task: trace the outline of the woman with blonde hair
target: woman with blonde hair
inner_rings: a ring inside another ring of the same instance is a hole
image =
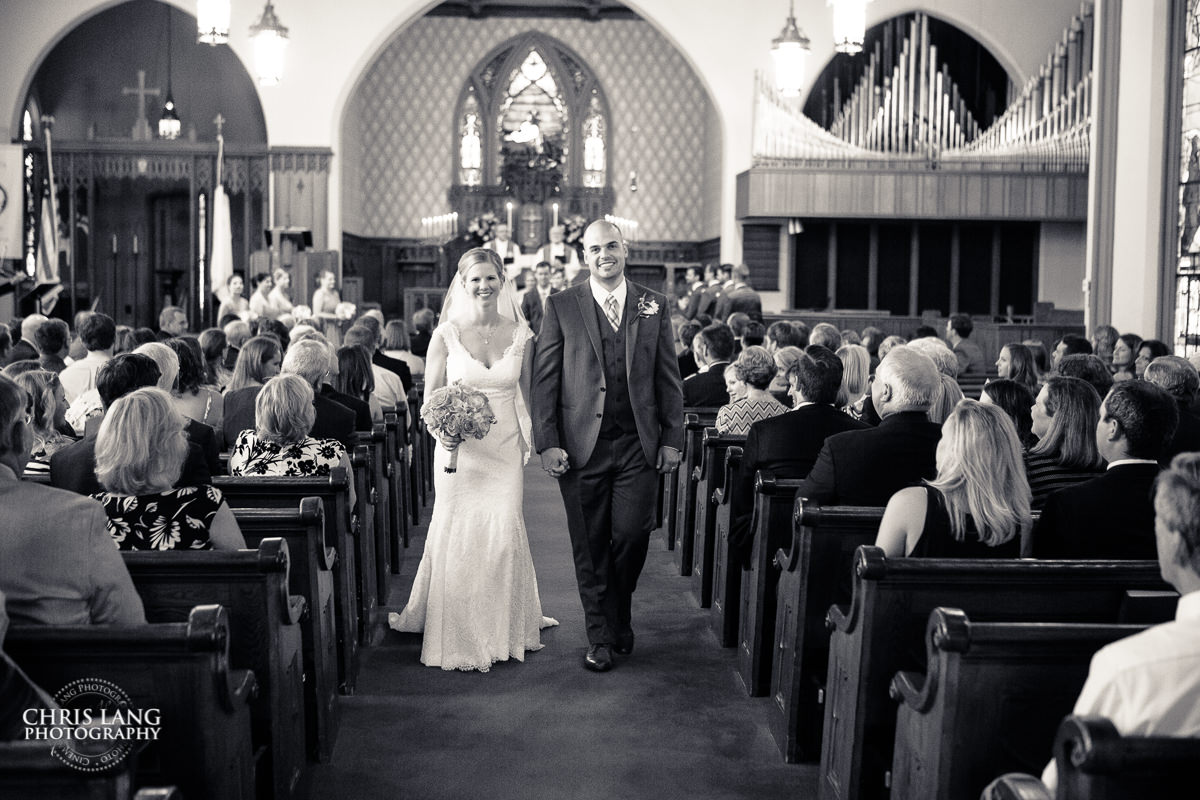
[[[856,419],[861,419],[863,398],[869,389],[870,367],[870,354],[866,347],[856,344],[848,344],[837,349],[836,354],[843,365],[843,376],[835,404],[838,408]]]
[[[1082,379],[1055,375],[1048,378],[1036,397],[1031,411],[1032,433],[1040,440],[1025,453],[1026,470],[1032,494],[1032,507],[1039,510],[1053,492],[1090,480],[1104,471],[1104,461],[1097,448],[1095,434],[1100,416],[1101,398],[1094,387]]]
[[[110,533],[120,550],[238,549],[247,547],[236,521],[219,489],[209,485],[176,487],[189,447],[183,428],[184,419],[165,390],[143,387],[115,400],[105,415],[96,440],[96,476],[106,491],[93,495],[105,508]]]
[[[746,435],[753,423],[779,415],[788,411],[789,407],[778,401],[768,390],[775,373],[776,359],[763,347],[755,345],[744,348],[734,363],[727,370],[732,368],[738,384],[744,387],[744,394],[735,400],[731,391],[731,402],[718,409],[715,426],[723,434]]]
[[[414,354],[411,350],[411,343],[406,323],[402,320],[391,320],[386,323],[383,333],[383,340],[384,354],[389,357],[404,361],[409,367],[412,376],[424,375],[425,366],[424,359]]]
[[[768,389],[771,395],[777,400],[790,408],[792,403],[791,386],[788,379],[788,374],[804,352],[801,348],[794,346],[787,346],[775,350],[773,354],[776,370],[775,375]]]
[[[890,557],[973,558],[1017,558],[1031,526],[1030,497],[1015,426],[1001,408],[965,398],[954,409],[946,420],[936,453],[937,477],[924,485],[903,489],[892,496],[885,510],[876,543]]]
[[[26,391],[33,400],[33,417],[30,423],[33,440],[30,458],[22,477],[49,475],[49,461],[51,456],[60,449],[76,441],[74,437],[66,434],[71,428],[65,417],[68,406],[64,389],[57,375],[52,371],[37,369],[19,374],[13,378],[16,384]]]

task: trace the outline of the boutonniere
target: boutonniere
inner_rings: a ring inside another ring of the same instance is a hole
[[[659,307],[658,302],[643,295],[638,299],[638,315],[642,318],[647,318],[655,316],[659,313]]]

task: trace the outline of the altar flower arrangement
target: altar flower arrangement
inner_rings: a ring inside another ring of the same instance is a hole
[[[497,420],[490,406],[487,396],[478,390],[456,381],[433,392],[421,408],[420,414],[427,427],[441,438],[461,442],[468,438],[483,439]],[[456,447],[451,453],[448,465],[444,468],[447,473],[456,473],[458,450]]]
[[[494,212],[489,211],[473,217],[469,222],[467,229],[468,235],[474,237],[478,244],[482,245],[494,239],[495,238],[494,227],[499,222]]]
[[[341,320],[348,320],[353,319],[356,315],[356,308],[355,304],[347,302],[339,302],[335,307],[334,313],[337,318]]]

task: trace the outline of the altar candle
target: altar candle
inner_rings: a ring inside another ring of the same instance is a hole
[[[553,226],[557,227],[558,223],[559,204],[556,202],[552,204],[553,218]]]
[[[513,206],[512,202],[506,202],[507,216],[507,224],[511,233],[512,225],[512,216]]]
[[[114,256],[118,254],[118,246],[117,235],[114,233],[112,236],[111,251]]]

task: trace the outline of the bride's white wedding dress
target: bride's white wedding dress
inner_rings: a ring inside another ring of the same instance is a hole
[[[389,613],[389,626],[398,631],[424,633],[421,662],[444,669],[488,671],[493,664],[511,657],[523,662],[525,651],[541,649],[540,628],[559,624],[543,615],[523,515],[523,467],[528,457],[531,425],[518,385],[524,353],[532,335],[527,326],[519,325],[509,346],[490,368],[467,352],[453,323],[443,323],[433,335],[442,337],[447,349],[446,382],[459,381],[486,394],[497,421],[482,440],[468,439],[460,445],[456,473],[444,472],[450,453],[437,446],[434,465],[435,501],[423,554],[408,603],[401,614]]]

